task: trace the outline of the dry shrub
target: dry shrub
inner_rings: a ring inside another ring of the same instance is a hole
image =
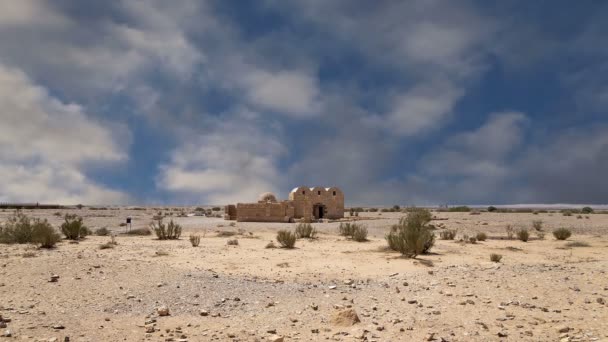
[[[542,231],[543,225],[543,221],[541,220],[536,220],[532,222],[532,227],[533,227],[535,231]]]
[[[385,236],[389,246],[392,250],[399,251],[403,256],[414,258],[418,255],[428,253],[433,246],[435,241],[435,235],[428,226],[430,219],[430,212],[423,210],[408,213],[406,217],[401,218],[398,224],[392,226],[390,232]]]
[[[479,241],[486,241],[487,238],[487,234],[483,232],[480,232],[476,234],[476,239]]]
[[[193,247],[197,247],[199,246],[201,237],[198,235],[190,235],[189,238],[189,240],[191,244]]]
[[[569,242],[564,246],[572,248],[573,247],[590,247],[590,244],[586,243],[587,242],[574,241],[573,242]]]
[[[469,243],[474,244],[478,241],[477,240],[476,237],[470,237],[468,241]]]
[[[514,229],[512,225],[507,225],[505,228],[506,233],[509,240],[512,240],[514,236]]]
[[[353,240],[359,242],[363,242],[367,241],[367,239],[368,231],[366,227],[361,225],[356,225],[356,226],[353,232],[352,237]]]
[[[103,228],[100,228],[95,231],[95,235],[100,236],[106,236],[110,235],[110,231],[105,227],[101,227]]]
[[[114,248],[115,245],[110,242],[106,242],[108,243],[101,244],[99,247],[99,249],[103,249],[102,250],[106,249],[110,249]]]
[[[265,247],[267,249],[272,249],[276,248],[276,247],[273,241],[270,241],[270,243],[269,241]]]
[[[70,214],[66,214],[64,217],[64,222],[61,226],[61,230],[65,237],[70,240],[78,240],[85,237],[90,234],[90,230],[85,226],[84,226],[82,217],[76,215]]]
[[[553,233],[554,237],[558,240],[565,240],[569,238],[572,235],[570,230],[566,228],[560,228],[553,231]]]
[[[279,230],[276,238],[277,240],[280,244],[282,248],[294,248],[296,241],[296,234],[290,231],[286,230]]]
[[[168,224],[164,224],[162,218],[158,218],[156,224],[155,222],[151,223],[151,228],[155,233],[159,240],[172,240],[179,239],[181,235],[182,229],[181,225],[176,224],[172,219]]]
[[[354,223],[347,222],[345,223],[340,223],[339,228],[338,226],[339,233],[341,236],[350,237],[352,236],[354,229],[354,227],[358,224]]]
[[[138,229],[133,229],[126,232],[124,234],[128,235],[147,236],[152,234],[151,230],[147,228],[136,228]]]
[[[230,239],[228,240],[227,241],[227,245],[235,245],[233,246],[239,245],[238,239]]]
[[[529,240],[529,233],[527,229],[523,228],[519,230],[518,230],[517,234],[517,238],[521,241],[526,242]]]
[[[502,255],[493,253],[490,256],[490,260],[497,263],[501,261],[502,257]]]
[[[232,231],[219,231],[218,233],[217,231],[217,236],[220,237],[231,237],[236,235],[239,233]]]
[[[454,240],[457,234],[457,230],[451,230],[447,229],[449,230],[441,231],[439,234],[441,240]]]
[[[317,232],[315,228],[309,223],[300,223],[296,226],[295,233],[297,238],[307,238],[314,239],[316,236]]]
[[[14,243],[21,244],[32,243],[40,245],[43,248],[52,248],[61,238],[47,220],[31,219],[20,211],[16,211],[13,215],[9,216],[8,220],[4,226],[0,226],[0,243],[12,244]]]
[[[544,240],[545,234],[545,232],[541,231],[535,231],[536,235],[539,240]]]

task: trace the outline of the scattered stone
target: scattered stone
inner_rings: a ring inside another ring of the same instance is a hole
[[[66,328],[62,325],[60,324],[56,324],[51,327],[56,330],[62,330]]]
[[[596,300],[596,302],[602,305],[606,304],[605,303],[605,302],[604,298],[600,297],[599,296]]]
[[[208,316],[209,314],[210,313],[206,310],[202,310],[198,313],[202,316]]]
[[[157,308],[157,314],[160,316],[168,316],[170,313],[169,308],[166,306],[162,306]]]
[[[569,331],[571,329],[567,326],[558,326],[557,329],[558,333],[565,333]]]
[[[51,276],[49,282],[57,282],[60,277],[59,276],[59,275],[54,274],[52,275]]]
[[[284,342],[284,338],[285,337],[276,335],[272,335],[268,337],[268,341],[273,342]]]
[[[338,326],[351,326],[355,324],[361,322],[355,310],[353,309],[344,309],[346,310],[341,310],[333,313],[330,319],[331,324]]]

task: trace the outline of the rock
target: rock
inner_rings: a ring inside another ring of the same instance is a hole
[[[506,337],[509,335],[505,332],[502,331],[497,333],[498,337]]]
[[[7,327],[6,323],[5,323],[2,321],[0,321],[0,328],[6,328]]]
[[[151,325],[149,326],[147,326],[146,329],[146,333],[154,333],[155,329],[155,327]]]
[[[337,288],[337,286],[335,285],[330,285],[328,288],[332,290]]]
[[[344,280],[344,284],[347,285],[351,285],[355,282],[351,279],[346,279],[348,280]]]
[[[202,310],[199,312],[201,316],[208,316],[209,314],[210,313],[206,310]]]
[[[600,297],[599,296],[596,300],[596,302],[602,305],[606,304],[605,303],[605,302],[604,298]]]
[[[166,306],[162,306],[157,308],[157,314],[160,316],[168,316],[170,313],[169,308]]]
[[[353,309],[346,309],[345,310],[335,311],[332,315],[330,319],[330,323],[334,325],[341,326],[351,326],[355,324],[361,322],[355,310]]]
[[[557,329],[558,333],[565,333],[569,331],[571,329],[567,326],[558,326]]]
[[[284,342],[284,337],[276,335],[272,335],[268,337],[268,341],[273,342]]]
[[[51,327],[56,330],[62,330],[66,328],[62,325],[60,324],[56,324]]]
[[[5,337],[12,337],[12,332],[9,330],[5,330],[3,334],[0,336]]]
[[[51,276],[49,282],[57,282],[59,278],[59,275],[54,274],[52,275]]]

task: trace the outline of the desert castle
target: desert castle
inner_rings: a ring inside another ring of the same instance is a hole
[[[344,217],[344,194],[338,187],[331,187],[327,188],[319,187],[310,188],[306,187],[298,187],[289,192],[289,200],[278,201],[275,195],[269,192],[261,194],[258,199],[257,203],[238,203],[235,205],[228,205],[225,209],[225,219],[230,220],[235,220],[241,222],[292,222],[296,219],[312,220],[327,219],[338,219]]]

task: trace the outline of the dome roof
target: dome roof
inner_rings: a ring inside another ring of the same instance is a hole
[[[258,201],[267,202],[277,202],[276,196],[272,193],[270,192],[266,192],[261,194],[260,194],[258,198]]]

